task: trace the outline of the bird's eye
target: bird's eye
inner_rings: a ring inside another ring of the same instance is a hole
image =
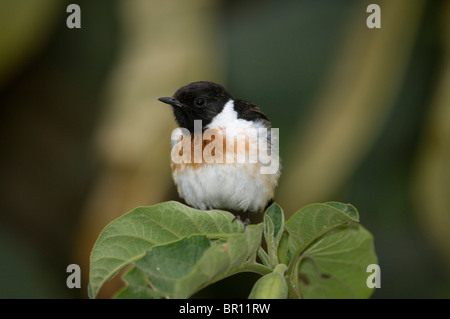
[[[198,98],[195,100],[195,104],[198,106],[202,106],[204,103],[204,99],[202,98]]]

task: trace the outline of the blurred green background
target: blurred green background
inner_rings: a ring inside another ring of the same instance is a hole
[[[193,81],[206,80],[222,83],[234,97],[249,100],[260,106],[279,130],[283,171],[276,197],[288,217],[305,204],[332,200],[351,203],[359,209],[362,224],[373,233],[381,270],[381,286],[372,298],[450,298],[450,2],[446,0],[334,1],[292,0],[288,1],[134,0],[71,1],[51,0],[1,0],[0,5],[0,108],[2,124],[0,128],[0,298],[86,298],[87,281],[90,250],[99,233],[110,221],[133,208],[178,198],[171,177],[169,162],[169,139],[175,125],[170,110],[156,100]],[[213,285],[197,297],[247,297],[255,275],[240,275]],[[68,289],[66,267],[74,263],[80,265],[83,278],[82,289]],[[75,2],[81,7],[81,29],[68,29],[66,6]],[[368,29],[366,8],[371,2],[381,6],[381,29]],[[122,282],[113,279],[102,291],[102,297],[109,297]]]

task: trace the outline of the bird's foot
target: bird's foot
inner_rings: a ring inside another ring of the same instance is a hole
[[[232,223],[237,220],[238,221],[243,224],[243,231],[245,232],[247,226],[250,225],[250,219],[248,216],[243,222],[242,220],[240,216],[241,215],[236,215],[232,221]]]

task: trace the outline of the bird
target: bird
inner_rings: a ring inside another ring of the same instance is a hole
[[[232,212],[241,221],[240,215],[245,216],[244,226],[249,225],[252,214],[264,212],[273,201],[275,192],[281,172],[280,159],[278,153],[278,138],[272,133],[271,122],[259,107],[248,101],[233,98],[222,85],[207,81],[197,81],[181,87],[171,97],[162,97],[158,100],[171,106],[178,129],[173,132],[171,142],[171,160],[172,176],[180,197],[190,206],[202,210],[220,209]],[[259,152],[255,158],[255,149],[264,153],[267,159],[263,162]]]

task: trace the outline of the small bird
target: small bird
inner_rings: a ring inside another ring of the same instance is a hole
[[[172,106],[175,119],[179,127],[185,129],[184,133],[172,140],[172,175],[180,197],[184,199],[188,205],[201,210],[218,209],[228,210],[236,215],[247,215],[244,225],[251,223],[249,217],[251,213],[259,213],[264,211],[273,200],[275,190],[277,186],[280,173],[278,150],[278,142],[271,132],[271,122],[263,112],[255,105],[250,102],[233,98],[220,84],[204,81],[191,83],[178,89],[172,97],[162,97],[157,100]],[[272,168],[268,173],[262,173],[264,166],[267,170],[269,164],[260,160],[250,161],[248,152],[252,149],[265,150],[270,154],[270,164]],[[191,142],[190,147],[185,145],[185,149],[176,146],[184,137],[184,142]],[[174,154],[178,156],[187,155],[187,160],[181,162],[174,160]],[[198,146],[202,152],[201,157],[194,158],[193,154]],[[213,162],[207,158],[208,154],[214,158]],[[237,146],[241,139],[242,147]],[[268,134],[262,134],[264,130]]]

